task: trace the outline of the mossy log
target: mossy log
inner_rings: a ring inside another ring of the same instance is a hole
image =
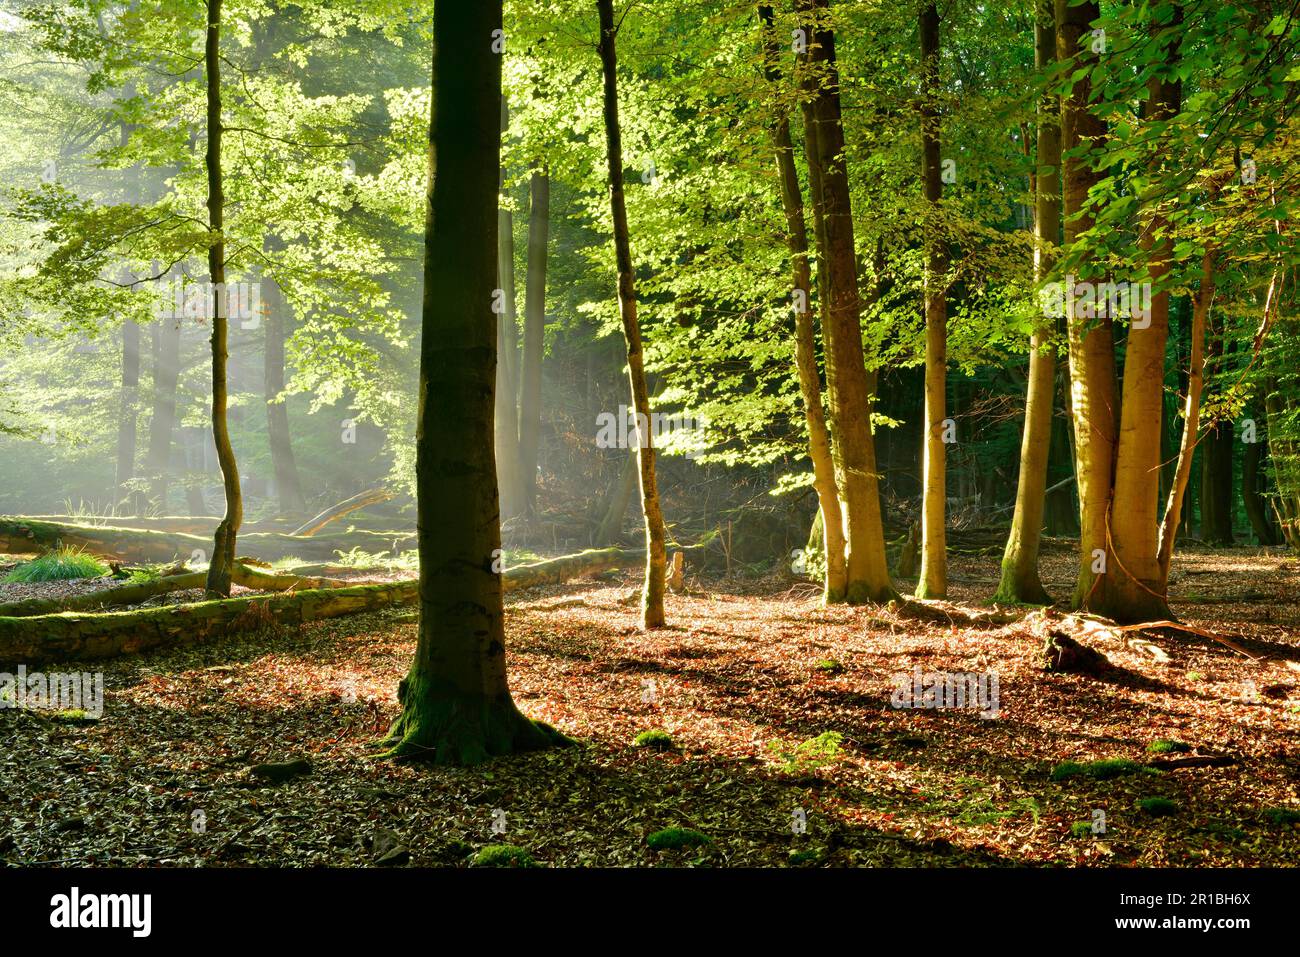
[[[304,584],[323,583],[329,586],[126,611],[93,613],[71,612],[0,618],[0,667],[43,662],[110,658],[163,646],[195,643],[233,633],[272,626],[291,626],[318,620],[419,603],[419,579],[353,586],[333,579],[313,579],[264,572],[239,563],[232,576],[235,581],[256,583],[254,587],[297,589]],[[574,577],[618,567],[636,566],[645,560],[643,550],[610,548],[583,552],[506,570],[502,575],[504,591],[563,582]]]
[[[198,553],[206,557],[213,552],[212,536],[124,527],[83,525],[49,522],[21,517],[0,516],[0,553],[23,554],[40,552],[60,544],[83,549],[94,554],[131,562],[167,562],[177,558],[188,559]],[[355,548],[365,551],[398,551],[415,547],[415,535],[409,532],[380,532],[356,530],[342,535],[297,536],[273,532],[251,532],[238,536],[238,547],[269,561],[294,556],[327,562],[338,552],[348,552]]]
[[[152,598],[172,592],[205,587],[207,572],[199,571],[162,577],[147,581],[107,588],[75,596],[59,598],[36,598],[0,604],[0,617],[26,617],[76,611],[90,611],[113,606],[140,604]]]

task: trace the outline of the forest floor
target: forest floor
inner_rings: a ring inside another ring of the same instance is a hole
[[[1166,632],[1154,639],[1171,660],[1163,663],[1121,641],[1098,646],[1117,668],[1103,679],[1043,671],[1039,637],[1026,624],[953,625],[905,618],[886,608],[818,608],[814,586],[785,578],[690,581],[693,594],[669,597],[669,629],[639,632],[634,573],[515,593],[507,597],[509,678],[519,708],[573,736],[578,746],[455,769],[373,760],[375,743],[397,712],[396,692],[417,638],[409,609],[354,617],[107,662],[60,665],[58,671],[103,671],[107,690],[101,720],[73,725],[34,711],[0,710],[0,862],[11,864],[368,866],[397,843],[391,862],[458,867],[487,844],[517,844],[546,866],[700,866],[1295,865],[1300,856],[1300,564],[1275,549],[1189,550],[1176,560],[1173,607],[1183,621],[1231,639],[1258,660],[1197,634]],[[999,711],[893,708],[893,689],[914,670],[997,674]],[[975,608],[992,591],[999,556],[952,556],[952,602]],[[1236,758],[1232,766],[1148,771],[1149,745],[1161,739]],[[263,785],[248,774],[251,765],[302,757],[313,770],[279,785]],[[670,826],[695,829],[711,840],[694,849],[652,851],[646,836]],[[1128,758],[1116,777],[1052,777],[1057,764]],[[1055,550],[1043,556],[1044,579],[1062,596],[1074,570],[1071,553]],[[670,751],[633,745],[635,735],[655,728],[672,735]],[[1145,798],[1166,798],[1160,817],[1136,805]]]

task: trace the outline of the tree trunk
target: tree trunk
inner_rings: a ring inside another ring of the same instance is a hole
[[[1153,286],[1149,321],[1130,320],[1124,367],[1120,422],[1108,530],[1114,561],[1105,574],[1099,605],[1108,616],[1123,622],[1165,620],[1170,617],[1160,559],[1159,506],[1161,427],[1164,415],[1165,359],[1169,328],[1169,291],[1160,288],[1172,267],[1173,239],[1165,236],[1169,223],[1156,213],[1141,223],[1140,247],[1147,261],[1147,273]],[[1181,110],[1181,86],[1177,80],[1150,79],[1144,119],[1153,123],[1166,123]],[[1174,38],[1164,44],[1170,62],[1177,62],[1178,32],[1173,30]],[[1167,174],[1163,160],[1156,159],[1152,175]],[[1175,6],[1174,21],[1181,22],[1181,7]]]
[[[1056,370],[1056,359],[1050,343],[1052,320],[1047,318],[1031,337],[1025,418],[1013,520],[1002,563],[1000,584],[993,600],[1007,602],[1049,604],[1052,599],[1043,586],[1038,571],[1038,555],[1044,516],[1049,457],[1052,448]],[[1034,274],[1036,287],[1041,285],[1050,270],[1052,254],[1059,240],[1061,140],[1059,122],[1059,102],[1054,94],[1043,95],[1038,104],[1036,173],[1034,177],[1035,205],[1035,235]],[[1051,0],[1037,0],[1035,30],[1035,68],[1041,76],[1053,68],[1056,61],[1055,21]]]
[[[939,14],[933,1],[921,7],[919,27],[921,52],[921,128],[923,163],[922,176],[928,223],[924,228],[925,398],[925,436],[923,448],[921,569],[915,594],[919,599],[946,597],[947,575],[945,526],[946,514],[946,350],[947,326],[945,273],[947,268],[946,241],[935,233],[942,233],[939,206],[942,196],[939,94]]]
[[[1234,430],[1232,422],[1220,422],[1210,427],[1202,441],[1201,491],[1201,537],[1207,544],[1230,545],[1234,543],[1232,516],[1233,493],[1233,460]],[[1207,341],[1206,356],[1207,364],[1216,371],[1221,371],[1225,354],[1224,324],[1221,313],[1210,314],[1207,326]]]
[[[242,519],[242,499],[238,472],[227,424],[227,357],[228,323],[225,290],[225,255],[223,210],[224,200],[221,145],[222,129],[220,77],[220,38],[221,0],[207,0],[207,28],[205,54],[208,141],[206,150],[208,227],[211,241],[208,256],[210,281],[213,285],[211,350],[212,356],[211,424],[225,491],[225,514],[215,533],[206,590],[212,595],[229,596],[237,535]]]
[[[498,318],[493,311],[498,279],[496,211],[499,207],[501,57],[488,52],[502,28],[502,0],[479,0],[475,3],[434,5],[431,104],[416,462],[420,619],[415,658],[397,693],[403,709],[387,737],[391,757],[428,757],[441,764],[469,764],[500,754],[545,747],[563,740],[555,731],[520,714],[510,695],[506,670],[498,490],[493,437]]]
[[[647,562],[642,605],[642,623],[645,629],[664,626],[665,531],[657,488],[649,395],[645,377],[623,183],[623,164],[617,91],[616,36],[612,0],[597,0],[600,25],[599,49],[603,72],[603,105],[614,241],[617,263],[619,308],[627,349],[627,360],[633,405],[639,425],[637,449],[646,538]]]
[[[500,515],[502,520],[513,518],[524,512],[524,486],[521,480],[520,465],[517,360],[517,328],[513,215],[505,203],[506,170],[502,165],[499,175],[500,196],[498,201],[496,241],[499,300],[495,407],[494,412],[495,443],[500,501]],[[509,127],[508,106],[503,96],[500,103],[501,135],[506,136]]]
[[[146,458],[151,483],[150,498],[158,514],[168,515],[168,481],[171,470],[172,440],[176,416],[176,391],[179,372],[180,328],[179,320],[164,318],[155,323],[152,334],[152,373],[153,403],[149,429],[149,442]]]
[[[135,515],[141,513],[140,495],[127,487],[134,476],[136,455],[140,358],[140,328],[134,321],[128,318],[123,321],[122,336],[121,385],[115,485],[116,505],[126,505],[130,514]]]
[[[546,314],[546,283],[548,250],[550,181],[546,169],[533,171],[530,182],[530,200],[523,359],[520,390],[519,465],[526,514],[534,515],[536,502],[539,438],[542,398],[542,368]]]
[[[1067,288],[1066,303],[1077,481],[1080,501],[1080,563],[1072,605],[1086,609],[1093,601],[1097,578],[1108,571],[1111,557],[1107,545],[1107,520],[1113,476],[1118,403],[1111,317],[1097,320],[1076,307],[1072,289]],[[1092,225],[1092,217],[1084,211],[1088,192],[1101,176],[1092,169],[1086,157],[1071,154],[1088,145],[1095,145],[1106,135],[1105,124],[1090,111],[1091,83],[1086,75],[1073,80],[1061,108],[1064,242],[1068,248]],[[1057,28],[1057,59],[1068,66],[1067,75],[1093,66],[1098,56],[1090,51],[1092,22],[1101,16],[1095,0],[1072,4],[1071,0],[1054,0]],[[1091,274],[1077,277],[1096,282],[1103,277]]]
[[[1256,441],[1245,443],[1242,477],[1243,506],[1258,543],[1262,546],[1273,546],[1279,544],[1279,538],[1270,516],[1264,492],[1262,476],[1262,464],[1265,458],[1265,441],[1258,435]]]
[[[623,520],[632,499],[633,493],[637,487],[638,466],[636,450],[629,450],[625,466],[616,484],[612,489],[608,497],[608,503],[593,539],[593,545],[606,545],[616,540],[621,532]]]
[[[787,227],[786,237],[791,257],[796,364],[809,439],[809,454],[824,532],[826,563],[823,598],[827,604],[845,601],[847,580],[846,545],[830,440],[823,404],[811,302],[811,272],[802,192],[795,163],[789,121],[782,108],[770,128]],[[778,63],[779,47],[775,35],[773,8],[760,5],[759,13],[763,26],[768,81],[775,86],[779,78]]]
[[[798,0],[796,7],[803,17],[807,49],[800,57],[805,98],[802,104],[814,223],[818,247],[819,288],[824,299],[823,333],[825,340],[829,426],[846,533],[846,600],[852,603],[881,602],[897,597],[887,566],[870,411],[874,377],[867,375],[861,337],[857,263],[846,165],[834,37],[826,22],[828,0]]]
[[[280,398],[285,389],[285,345],[288,333],[288,306],[278,284],[264,276],[262,281],[265,325],[264,362],[264,399],[266,403],[268,436],[280,515],[301,515],[308,509],[300,485],[294,456],[286,402]]]
[[[1195,450],[1199,440],[1199,420],[1204,381],[1206,327],[1215,292],[1214,251],[1209,249],[1203,254],[1200,284],[1194,300],[1190,333],[1190,353],[1188,365],[1186,397],[1184,401],[1183,426],[1178,457],[1159,532],[1159,564],[1163,593],[1167,593],[1168,575],[1179,529],[1183,522],[1185,493],[1190,478]]]

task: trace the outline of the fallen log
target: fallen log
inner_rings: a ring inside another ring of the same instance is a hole
[[[212,537],[179,532],[168,532],[124,527],[83,525],[46,522],[20,517],[0,516],[0,553],[21,554],[36,553],[53,548],[60,544],[81,548],[95,555],[131,562],[167,562],[179,558],[204,561],[213,549]],[[342,535],[305,537],[273,532],[252,532],[238,535],[238,545],[271,561],[293,556],[323,561],[334,558],[336,552],[346,553],[355,549],[366,551],[398,551],[415,548],[416,540],[413,532],[380,532],[356,530]]]
[[[232,579],[268,583],[273,579],[330,583],[330,587],[295,590],[293,583],[277,594],[264,594],[126,611],[93,613],[69,612],[18,617],[0,617],[0,667],[54,661],[104,659],[158,647],[194,643],[234,633],[268,627],[291,626],[334,617],[416,604],[419,599],[419,579],[356,586],[330,579],[307,579],[264,572],[242,563],[232,572]],[[643,550],[610,548],[597,549],[509,569],[503,573],[503,590],[509,591],[566,581],[576,576],[645,562]]]
[[[390,500],[394,494],[382,488],[373,488],[355,495],[325,510],[289,534],[311,537],[326,525],[352,512],[368,506]]]
[[[117,605],[136,605],[158,596],[172,592],[206,587],[206,572],[201,571],[161,577],[148,581],[102,589],[77,596],[58,598],[35,598],[0,604],[0,617],[27,617],[75,611],[90,611]]]

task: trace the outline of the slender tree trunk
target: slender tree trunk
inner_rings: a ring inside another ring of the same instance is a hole
[[[225,290],[225,256],[223,208],[224,202],[221,143],[222,133],[220,74],[220,38],[221,0],[207,0],[208,17],[205,56],[207,99],[207,147],[206,151],[208,228],[212,235],[208,255],[210,280],[213,285],[211,352],[212,356],[212,396],[211,423],[225,494],[225,515],[216,530],[206,589],[211,594],[229,597],[231,585],[231,569],[235,558],[236,538],[242,519],[242,499],[236,462],[227,425],[227,351],[228,325]]]
[[[1199,420],[1204,381],[1206,326],[1215,291],[1214,250],[1208,250],[1203,254],[1200,284],[1193,305],[1186,396],[1184,401],[1183,426],[1178,457],[1159,532],[1159,567],[1163,594],[1167,594],[1168,575],[1178,532],[1183,520],[1184,497],[1191,473],[1195,449],[1199,439]]]
[[[1000,585],[994,597],[998,601],[1043,604],[1052,602],[1040,579],[1038,564],[1052,438],[1056,372],[1056,359],[1051,345],[1052,321],[1048,318],[1031,336],[1025,418],[1013,521],[1002,563]],[[1052,254],[1059,240],[1061,208],[1059,100],[1051,93],[1044,95],[1038,105],[1036,174],[1034,178],[1035,200],[1035,234],[1034,273],[1036,286],[1041,284],[1050,270]],[[1035,68],[1041,75],[1052,68],[1057,60],[1054,13],[1051,0],[1037,0],[1035,29]]]
[[[1129,321],[1113,492],[1108,522],[1109,544],[1115,558],[1104,579],[1100,607],[1113,618],[1123,621],[1166,620],[1170,615],[1159,555],[1160,541],[1158,521],[1161,435],[1164,407],[1165,359],[1169,328],[1169,291],[1158,288],[1172,269],[1173,238],[1163,238],[1169,223],[1157,213],[1143,221],[1138,243],[1147,260],[1147,271],[1154,288],[1149,319]],[[1165,123],[1181,109],[1180,83],[1154,78],[1149,82],[1146,120]],[[1176,61],[1177,38],[1165,45],[1170,61]],[[1156,160],[1154,174],[1165,172],[1163,160]],[[1175,19],[1181,21],[1181,8],[1176,6]]]
[[[420,621],[415,657],[398,693],[403,710],[387,736],[391,756],[430,758],[439,764],[470,764],[496,755],[544,747],[564,740],[549,727],[528,720],[516,709],[507,684],[497,480],[493,440],[497,318],[493,311],[498,275],[496,252],[500,131],[497,121],[501,89],[501,57],[489,53],[494,33],[502,26],[502,0],[480,0],[464,4],[436,3],[434,7],[431,112],[417,432],[417,490]]]
[[[825,338],[829,424],[847,540],[846,599],[852,603],[886,601],[897,596],[887,566],[870,411],[874,377],[867,374],[861,338],[860,299],[850,197],[845,159],[834,37],[826,22],[827,0],[798,0],[796,7],[803,17],[808,50],[800,55],[804,96],[803,111],[815,234],[819,252],[819,289],[824,299],[823,334]]]
[[[264,358],[264,399],[266,403],[268,436],[280,515],[302,515],[308,510],[301,488],[294,456],[286,402],[280,398],[285,388],[285,344],[287,337],[287,303],[277,283],[264,277],[262,282],[265,327]]]
[[[523,360],[520,393],[519,447],[520,473],[526,514],[534,515],[536,502],[539,439],[542,404],[542,370],[546,313],[546,284],[548,251],[550,182],[548,172],[543,168],[534,171],[530,181],[530,201]]]
[[[598,546],[608,545],[617,540],[620,534],[624,517],[637,487],[638,468],[636,451],[631,449],[624,469],[609,494],[606,508],[591,544]]]
[[[1077,481],[1080,501],[1080,564],[1073,605],[1085,609],[1101,596],[1095,596],[1097,577],[1108,572],[1111,557],[1107,544],[1107,520],[1113,476],[1118,406],[1112,320],[1094,318],[1076,302],[1070,281],[1066,283],[1066,303]],[[1104,123],[1090,111],[1091,83],[1086,75],[1073,80],[1061,108],[1064,242],[1068,248],[1093,224],[1084,207],[1089,190],[1100,178],[1085,157],[1069,155],[1082,147],[1097,145],[1106,132]],[[1091,50],[1091,23],[1100,17],[1098,4],[1092,0],[1074,4],[1069,0],[1055,0],[1058,60],[1069,65],[1068,74],[1090,67],[1098,58]],[[1094,271],[1076,278],[1096,282],[1104,278]]]
[[[814,324],[811,306],[811,272],[802,192],[795,163],[789,121],[783,109],[779,106],[771,132],[787,227],[786,236],[791,255],[796,364],[809,438],[809,452],[825,537],[826,569],[823,600],[828,603],[844,602],[847,582],[846,545],[830,440],[822,399],[821,381],[817,362]],[[759,14],[763,27],[768,82],[775,86],[779,78],[778,62],[779,48],[776,39],[772,6],[759,6]]]
[[[617,265],[619,308],[627,349],[627,359],[633,406],[639,422],[638,459],[646,538],[647,561],[642,604],[642,624],[646,629],[665,625],[664,598],[666,562],[665,532],[657,487],[649,395],[643,366],[642,343],[637,314],[637,304],[623,184],[623,164],[617,91],[616,34],[613,12],[613,0],[597,0],[600,25],[600,52],[604,78],[603,105],[614,238]]]
[[[176,392],[179,373],[180,321],[164,317],[155,323],[152,334],[152,380],[153,402],[149,430],[149,442],[146,459],[151,485],[150,498],[159,515],[167,515],[168,482],[171,472],[171,459],[173,436],[176,418]]]
[[[524,510],[524,487],[520,474],[519,419],[517,400],[518,384],[516,361],[517,328],[513,213],[504,203],[505,169],[503,165],[500,169],[499,187],[501,191],[497,214],[497,261],[499,297],[497,364],[496,376],[495,441],[500,497],[501,516],[503,520],[521,515]],[[501,135],[505,136],[508,130],[508,106],[503,97],[500,105]]]
[[[1233,495],[1233,474],[1234,430],[1232,422],[1220,422],[1210,427],[1201,443],[1202,455],[1200,497],[1201,511],[1201,537],[1207,544],[1230,545],[1234,543],[1232,515]],[[1217,371],[1221,370],[1226,353],[1223,318],[1220,313],[1210,315],[1207,325],[1206,363]]]
[[[123,321],[122,334],[121,386],[117,451],[115,491],[116,505],[126,505],[131,514],[138,515],[141,511],[140,495],[129,490],[128,485],[134,476],[137,439],[140,357],[140,328],[134,321],[127,319]]]
[[[925,437],[923,447],[923,475],[921,567],[916,592],[917,598],[941,598],[946,596],[947,576],[945,523],[946,517],[946,349],[947,327],[945,274],[947,267],[946,242],[942,237],[939,207],[942,196],[939,93],[940,19],[935,2],[922,6],[919,24],[921,52],[922,97],[921,114],[924,194],[930,221],[925,228],[925,266],[924,289],[925,334]]]

